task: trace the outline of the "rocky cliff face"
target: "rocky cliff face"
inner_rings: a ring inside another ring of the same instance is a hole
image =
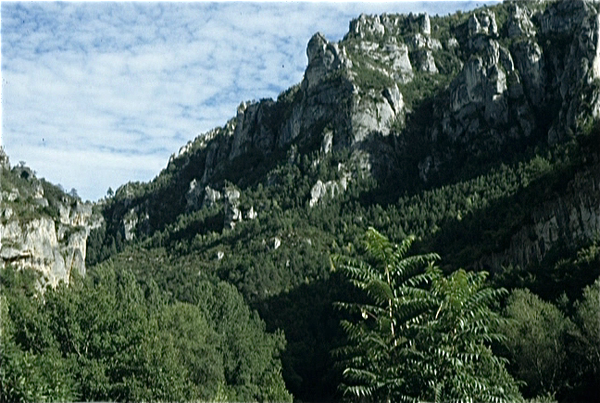
[[[453,172],[489,159],[502,162],[530,147],[548,147],[568,141],[589,129],[600,117],[600,4],[585,0],[550,2],[510,2],[454,16],[432,17],[424,14],[361,16],[350,22],[349,33],[336,44],[317,32],[307,43],[307,67],[302,82],[280,94],[278,98],[241,103],[234,119],[183,146],[149,188],[163,189],[144,197],[128,196],[120,198],[110,218],[118,224],[125,240],[160,229],[159,215],[173,217],[216,204],[224,210],[224,228],[233,228],[243,217],[256,215],[258,211],[240,211],[237,201],[257,169],[296,147],[306,154],[311,150],[322,153],[312,163],[318,165],[322,156],[344,150],[350,155],[348,164],[336,180],[314,179],[306,203],[310,208],[341,194],[359,177],[418,177],[419,186],[435,186],[454,180]],[[496,268],[510,261],[519,264],[541,259],[553,244],[583,237],[589,239],[597,228],[598,193],[593,190],[585,201],[573,196],[559,196],[540,210],[533,226],[523,228],[508,251],[500,251],[481,263]],[[162,208],[163,198],[169,196],[169,211]],[[270,185],[268,176],[253,180]],[[586,181],[586,189],[597,186],[597,182]],[[233,180],[234,189],[223,181]],[[127,185],[120,193],[129,192]]]
[[[458,42],[467,56],[463,67],[434,105],[432,123],[427,131],[431,151],[420,162],[420,175],[425,182],[430,175],[456,162],[452,157],[464,150],[471,154],[500,152],[509,144],[527,143],[527,139],[534,136],[549,144],[566,141],[592,121],[598,119],[600,87],[599,65],[600,31],[598,5],[588,1],[563,1],[551,3],[510,3],[503,5],[509,17],[502,27],[498,27],[493,9],[477,11],[470,16],[465,27],[456,31]],[[448,143],[453,151],[448,153]]]
[[[100,216],[94,214],[91,203],[83,203],[77,198],[65,194],[56,187],[38,180],[29,168],[22,166],[11,168],[7,156],[0,150],[2,190],[0,194],[0,267],[10,264],[18,268],[32,268],[42,273],[42,285],[47,284],[55,286],[61,281],[68,283],[72,273],[85,274],[86,243],[90,230],[99,224]]]
[[[523,268],[540,263],[550,250],[557,246],[574,249],[582,242],[589,241],[600,235],[600,164],[596,164],[582,172],[578,172],[573,180],[569,183],[565,194],[556,194],[536,207],[531,215],[530,223],[522,227],[512,236],[508,248],[495,252],[481,259],[473,266],[497,272],[510,265]]]
[[[433,25],[428,15],[391,16],[362,16],[351,22],[348,35],[338,43],[331,43],[320,33],[314,34],[307,46],[308,65],[302,83],[282,94],[277,101],[265,100],[241,104],[233,121],[213,135],[205,161],[202,184],[208,184],[218,165],[249,153],[269,154],[279,148],[284,148],[294,141],[330,135],[333,149],[350,147],[363,162],[361,166],[376,175],[382,170],[380,165],[389,164],[389,158],[371,158],[374,138],[398,133],[397,127],[408,112],[404,93],[415,77],[429,79],[436,85],[444,81],[441,76],[452,78],[449,85],[439,87],[425,135],[429,143],[429,151],[418,161],[421,179],[427,181],[432,174],[455,162],[453,156],[465,151],[473,155],[501,151],[508,145],[517,144],[533,136],[542,136],[549,144],[562,141],[600,115],[600,19],[597,4],[580,0],[545,4],[516,2],[503,5],[507,18],[499,25],[493,8],[475,11],[463,22],[444,32],[437,18]],[[377,141],[377,153],[392,154],[391,141]],[[454,76],[443,63],[461,67]],[[449,54],[457,55],[454,60],[447,61]]]

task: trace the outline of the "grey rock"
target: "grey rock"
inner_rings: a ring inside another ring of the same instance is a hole
[[[302,84],[303,90],[307,91],[312,89],[328,76],[332,72],[344,68],[350,67],[351,63],[347,57],[343,48],[339,48],[337,44],[328,42],[321,33],[317,33],[311,39],[308,44],[307,49],[308,64]]]
[[[508,248],[490,254],[482,258],[477,262],[473,266],[497,272],[510,265],[524,267],[534,263],[539,264],[555,245],[559,245],[572,247],[577,246],[578,242],[592,240],[600,231],[600,178],[600,166],[597,165],[591,169],[578,173],[575,179],[568,186],[569,191],[565,194],[555,197],[536,207],[531,217],[532,223],[518,230],[512,237]]]
[[[509,38],[512,38],[524,36],[528,37],[529,36],[535,35],[535,29],[530,19],[527,11],[519,6],[517,3],[511,3],[509,7],[509,18],[507,22],[507,30]]]
[[[254,209],[254,208],[252,205],[249,210],[246,214],[246,219],[251,220],[253,220],[257,218],[258,214]]]
[[[404,83],[410,82],[414,76],[413,70],[409,55],[409,50],[407,45],[402,43],[403,44],[386,44],[384,51],[384,55],[382,59],[383,62],[391,66],[391,70],[393,74],[393,78],[397,81]]]
[[[123,217],[121,221],[121,229],[122,235],[126,241],[131,241],[137,238],[138,235],[147,235],[150,231],[150,219],[148,211],[148,202],[136,205],[128,210]]]
[[[351,21],[349,31],[353,35],[361,38],[365,38],[367,36],[382,37],[385,33],[385,25],[381,21],[381,19],[377,16],[369,16],[365,14],[361,14],[358,18]]]
[[[5,152],[2,146],[0,146],[0,170],[3,170],[10,171],[11,167],[10,166],[10,161],[8,156]]]
[[[136,235],[135,231],[138,223],[138,218],[135,209],[131,209],[127,215],[123,218],[122,222],[122,226],[124,237],[126,241],[131,241],[135,239]]]
[[[459,46],[459,43],[457,39],[453,37],[452,37],[450,38],[449,38],[446,44],[446,47],[449,49],[455,48],[455,47]]]
[[[427,13],[423,13],[422,16],[420,27],[420,31],[425,35],[430,35],[431,33],[431,24],[430,19]]]
[[[464,68],[450,85],[451,102],[450,109],[461,117],[470,114],[466,108],[471,105],[475,105],[489,111],[486,115],[489,116],[499,113],[502,119],[498,121],[505,121],[506,111],[499,107],[499,101],[507,89],[506,76],[502,69],[498,69],[497,65],[500,58],[500,47],[496,41],[489,41],[487,51],[486,57],[475,57],[465,64]]]
[[[542,15],[538,17],[542,34],[562,34],[574,30],[575,27],[579,26],[587,14],[591,12],[589,2],[582,0],[572,0],[568,1],[560,1],[548,6]]]
[[[438,71],[431,50],[423,49],[415,51],[412,53],[414,64],[418,70],[429,73],[437,73]]]
[[[374,133],[379,133],[385,135],[389,134],[390,125],[396,116],[396,111],[384,96],[385,90],[381,93],[374,90],[370,90],[364,97],[355,96],[353,99],[351,119],[352,134],[351,141],[351,145],[358,144]]]
[[[231,160],[243,154],[247,153],[251,149],[259,150],[265,154],[270,152],[275,142],[275,135],[272,128],[267,124],[275,102],[270,99],[257,102],[242,103],[238,108],[236,121],[237,120],[233,135],[233,142],[231,152],[229,158]]]
[[[324,154],[328,154],[331,152],[333,145],[333,131],[331,130],[325,130],[323,134],[323,139],[321,145],[321,152]]]
[[[385,88],[382,94],[396,115],[402,113],[405,105],[403,100],[403,96],[396,85],[390,88]]]
[[[203,194],[202,189],[196,179],[193,179],[190,183],[187,192],[185,196],[186,200],[186,210],[191,211],[196,210],[201,206],[200,199]]]
[[[69,283],[73,269],[83,275],[85,270],[86,241],[88,234],[88,228],[70,228],[71,235],[63,242],[59,242],[54,221],[47,217],[41,217],[24,224],[12,219],[2,225],[0,222],[0,265],[4,266],[8,262],[20,268],[31,268],[42,273],[43,278],[42,283],[56,286],[61,281]]]
[[[484,35],[493,36],[497,35],[497,26],[495,18],[495,14],[490,10],[481,10],[472,14],[467,23],[468,30],[470,38],[479,35]]]
[[[545,104],[545,83],[546,77],[545,64],[542,51],[539,45],[531,39],[527,39],[516,43],[511,50],[514,57],[515,64],[524,85],[524,90],[525,94],[529,99],[532,105],[540,107]]]
[[[202,204],[203,207],[209,207],[213,206],[216,202],[222,198],[222,193],[214,189],[207,185],[204,189],[204,196]]]
[[[422,49],[424,48],[432,50],[438,50],[442,48],[442,45],[440,41],[434,38],[418,33],[413,35],[408,37],[408,42],[409,46],[412,51]]]
[[[242,213],[239,207],[239,199],[241,195],[239,190],[233,187],[229,187],[224,190],[223,198],[225,202],[225,209],[224,228],[229,229],[234,229],[237,222],[242,221]]]
[[[325,182],[325,183],[319,180],[313,186],[311,190],[311,197],[309,201],[309,207],[314,207],[323,200],[335,198],[337,196],[347,190],[348,184],[349,176],[345,175],[338,181],[333,180]]]

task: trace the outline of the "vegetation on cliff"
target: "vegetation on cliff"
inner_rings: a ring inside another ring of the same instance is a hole
[[[316,401],[358,400],[497,401],[528,400],[597,401],[600,379],[600,306],[600,170],[599,79],[591,68],[600,31],[591,22],[598,14],[598,4],[565,1],[557,3],[508,3],[450,16],[362,16],[352,22],[348,36],[334,45],[317,33],[309,43],[309,65],[303,82],[272,100],[240,105],[237,118],[184,146],[151,183],[128,183],[94,207],[105,218],[87,237],[86,277],[40,292],[33,272],[5,267],[1,273],[2,344],[0,354],[0,400],[195,400]],[[32,198],[3,204],[3,225],[7,222],[5,205],[20,215],[30,211],[57,220],[53,206],[29,208]],[[19,195],[28,195],[31,183],[21,176],[10,176],[2,191],[20,187]],[[60,200],[60,189],[44,186],[45,193]]]

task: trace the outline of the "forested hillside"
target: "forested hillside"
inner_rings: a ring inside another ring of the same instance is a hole
[[[241,103],[236,117],[185,145],[150,183],[128,183],[93,207],[99,217],[87,237],[85,278],[73,272],[67,284],[44,288],[34,273],[5,258],[2,273],[2,400],[142,400],[321,401],[473,400],[478,401],[597,401],[600,393],[600,6],[588,1],[512,2],[448,16],[404,15],[361,16],[351,22],[348,34],[336,44],[317,34],[307,43],[308,64],[303,81],[272,99]],[[2,225],[7,228],[11,220],[3,203]],[[2,170],[3,178],[16,178],[14,168]],[[10,182],[27,188],[27,177]],[[53,203],[38,212],[48,217]]]

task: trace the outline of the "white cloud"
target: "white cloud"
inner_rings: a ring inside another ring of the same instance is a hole
[[[48,180],[78,189],[82,198],[95,199],[103,196],[108,186],[115,188],[129,180],[150,180],[167,162],[170,154],[200,133],[221,125],[235,115],[235,108],[241,101],[271,97],[300,81],[306,64],[305,47],[312,34],[320,30],[331,40],[339,40],[346,33],[350,19],[362,13],[409,12],[447,13],[458,8],[473,8],[473,3],[428,2],[410,3],[125,3],[18,3],[2,3],[2,133],[5,148],[13,161],[24,160]]]

